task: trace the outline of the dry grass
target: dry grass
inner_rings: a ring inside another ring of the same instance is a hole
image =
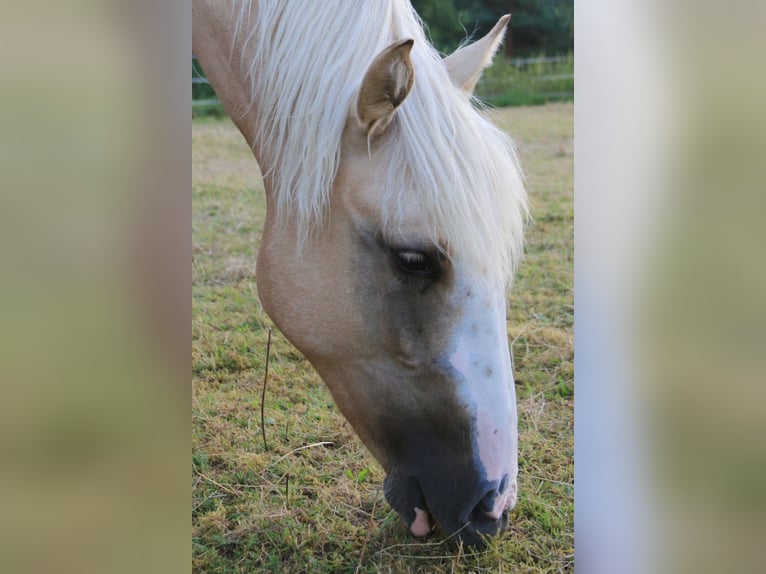
[[[561,572],[573,568],[573,105],[560,104],[498,111],[499,120],[516,138],[527,178],[534,220],[528,232],[527,256],[510,297],[508,331],[512,344],[520,414],[520,496],[507,533],[477,553],[438,539],[418,544],[382,496],[383,473],[337,410],[320,379],[306,360],[274,329],[264,414],[269,450],[265,452],[260,429],[260,404],[268,331],[273,326],[259,304],[254,279],[254,267],[265,211],[265,201],[256,165],[244,141],[228,121],[203,121],[193,123],[193,360],[192,489],[193,569],[199,572]]]

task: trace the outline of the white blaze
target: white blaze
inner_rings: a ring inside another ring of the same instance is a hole
[[[455,350],[450,359],[451,366],[462,374],[460,396],[470,406],[476,417],[476,444],[479,458],[490,481],[501,481],[507,473],[509,480],[504,492],[496,498],[494,508],[487,514],[498,519],[503,510],[512,508],[516,501],[517,453],[517,421],[515,391],[506,327],[506,305],[504,292],[500,289],[479,291],[473,286],[468,290],[458,290],[466,296],[463,319],[455,332]]]

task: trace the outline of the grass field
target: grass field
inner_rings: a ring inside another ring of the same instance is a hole
[[[261,436],[260,409],[268,333],[273,325],[261,308],[254,279],[255,263],[265,212],[265,200],[257,166],[242,137],[228,120],[196,120],[193,124],[193,280],[192,509],[193,571],[205,572],[572,572],[574,559],[573,396],[573,103],[497,110],[499,121],[516,139],[527,181],[533,218],[527,233],[527,255],[509,297],[508,335],[511,340],[519,411],[519,500],[506,533],[479,552],[434,539],[419,543],[408,534],[407,526],[385,502],[382,490],[383,472],[342,417],[315,371],[278,331],[273,330],[265,405],[266,449]]]

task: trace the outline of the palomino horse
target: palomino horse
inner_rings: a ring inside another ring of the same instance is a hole
[[[514,387],[506,327],[506,291],[522,250],[527,201],[511,140],[472,106],[471,92],[502,39],[509,17],[503,17],[487,36],[443,59],[432,48],[408,0],[325,1],[271,0],[241,1],[195,0],[193,4],[193,49],[226,110],[252,148],[264,175],[268,214],[257,264],[257,285],[264,308],[282,332],[317,369],[345,417],[387,473],[384,489],[388,502],[404,518],[415,536],[426,536],[436,525],[470,544],[504,530],[517,493],[517,425]]]

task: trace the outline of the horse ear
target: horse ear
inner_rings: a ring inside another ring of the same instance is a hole
[[[410,57],[410,53],[414,40],[408,39],[391,44],[377,56],[368,69],[363,79],[357,100],[356,107],[357,118],[360,124],[370,136],[384,131],[394,117],[395,112],[410,92],[414,84],[414,71]]]
[[[467,92],[472,93],[483,69],[489,65],[503,38],[505,30],[510,19],[510,15],[503,15],[489,33],[479,40],[469,45],[460,48],[443,60],[454,84]]]

